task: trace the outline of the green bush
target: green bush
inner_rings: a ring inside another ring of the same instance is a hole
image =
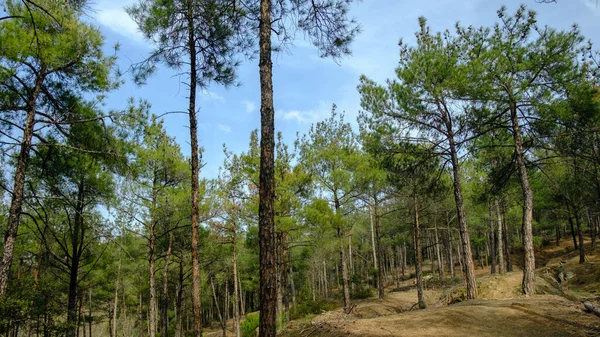
[[[367,286],[362,286],[364,287],[356,287],[351,293],[351,298],[354,299],[364,299],[368,298],[372,296],[372,290],[371,288]]]
[[[541,248],[543,245],[543,241],[542,237],[538,236],[533,236],[533,243],[535,248]]]
[[[296,319],[305,317],[309,315],[314,315],[319,314],[323,311],[327,311],[332,310],[336,307],[335,303],[321,300],[314,301],[310,299],[308,300],[297,303],[296,309],[291,315],[291,319]]]
[[[247,315],[246,316],[245,320],[241,323],[240,327],[241,333],[243,337],[254,337],[256,334],[256,330],[259,326],[259,313],[257,312],[255,313],[251,313]]]

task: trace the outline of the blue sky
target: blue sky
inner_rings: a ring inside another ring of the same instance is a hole
[[[555,4],[539,4],[534,1],[451,0],[408,1],[403,0],[364,0],[353,5],[351,14],[361,25],[362,31],[352,46],[353,54],[337,63],[329,59],[319,59],[317,50],[300,37],[290,51],[274,55],[274,99],[276,114],[276,131],[281,131],[289,144],[294,141],[297,132],[306,133],[311,124],[328,117],[333,103],[346,113],[346,119],[354,123],[359,110],[359,97],[356,88],[360,74],[364,74],[379,82],[393,76],[398,60],[398,42],[400,38],[410,44],[414,41],[414,33],[418,28],[417,18],[422,15],[426,17],[433,31],[452,29],[457,20],[464,25],[490,26],[497,20],[496,12],[504,3],[512,13],[521,3],[538,12],[538,23],[567,30],[576,22],[585,36],[596,43],[596,49],[600,49],[600,7],[592,0],[560,0]],[[234,152],[244,151],[248,145],[250,132],[260,126],[259,107],[260,97],[257,59],[244,62],[238,72],[241,86],[227,89],[214,85],[199,94],[199,144],[205,148],[204,159],[207,165],[201,172],[201,177],[215,177],[223,160],[222,147],[224,143]],[[151,50],[123,9],[125,5],[133,4],[136,0],[95,0],[93,17],[107,39],[107,52],[117,41],[121,46],[119,53],[120,65],[124,70],[133,62],[141,61]],[[158,115],[166,112],[186,109],[186,86],[179,83],[186,78],[174,77],[175,70],[163,68],[142,87],[137,87],[126,77],[127,83],[107,98],[107,108],[122,109],[128,97],[148,100],[152,105],[152,112]],[[188,119],[187,115],[169,115],[164,118],[167,130],[181,145],[185,155],[189,155],[189,140]]]

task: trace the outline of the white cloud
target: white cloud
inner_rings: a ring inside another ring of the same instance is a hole
[[[222,124],[218,124],[219,131],[220,130],[226,133],[232,132],[231,131],[231,127],[227,125]]]
[[[587,8],[597,15],[600,14],[600,1],[590,0],[582,0]]]
[[[100,3],[98,6],[98,10],[97,19],[100,24],[108,28],[118,34],[132,40],[140,42],[144,41],[144,38],[137,25],[129,16],[125,11],[123,7],[119,7],[119,5],[108,3]]]
[[[254,102],[247,100],[243,100],[242,103],[245,107],[246,112],[249,113],[254,112],[256,109],[256,105]]]
[[[327,105],[325,102],[321,101],[318,107],[312,109],[306,110],[291,109],[291,110],[276,110],[276,116],[284,120],[294,120],[299,123],[304,124],[310,124],[321,121],[330,115],[331,109],[331,105]]]
[[[225,100],[225,98],[221,95],[217,93],[211,91],[203,90],[201,93],[201,98],[205,100],[212,100],[222,102],[226,101]]]

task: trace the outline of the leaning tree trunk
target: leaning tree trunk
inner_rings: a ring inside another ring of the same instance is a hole
[[[472,256],[470,240],[462,191],[459,160],[455,143],[452,122],[450,117],[445,110],[441,109],[443,118],[445,122],[446,126],[450,151],[453,176],[454,197],[456,206],[462,250],[462,254],[467,288],[467,299],[476,299],[478,296],[477,286],[475,276],[475,270]]]
[[[524,262],[522,286],[522,290],[525,295],[533,295],[535,292],[535,263],[532,228],[533,204],[533,194],[528,177],[524,156],[523,143],[520,130],[517,107],[513,104],[510,109],[515,153],[519,176],[521,184],[523,197],[522,230],[524,257]]]
[[[7,225],[5,229],[4,243],[0,263],[0,299],[6,292],[9,277],[9,274],[13,259],[14,248],[18,231],[23,200],[26,173],[29,163],[32,140],[34,130],[36,111],[36,102],[41,91],[43,82],[45,77],[45,68],[42,69],[36,79],[35,84],[27,104],[27,115],[22,138],[20,151],[14,175],[12,196]]]
[[[198,246],[199,208],[199,152],[198,147],[196,109],[195,105],[196,101],[197,77],[197,58],[194,19],[193,0],[187,0],[187,11],[186,16],[187,22],[190,69],[189,112],[191,157],[191,230],[192,282],[193,331],[193,337],[200,337],[202,334],[202,316],[200,266]]]
[[[418,301],[418,305],[420,309],[425,309],[426,305],[424,301],[423,287],[422,272],[422,261],[421,240],[421,236],[419,224],[419,211],[418,200],[415,194],[414,199],[414,224],[413,230],[414,236],[415,258],[415,266],[417,287]]]
[[[274,117],[273,94],[271,49],[271,0],[260,0],[259,46],[259,67],[261,98],[261,122],[259,196],[259,233],[260,295],[259,308],[260,312],[259,333],[260,337],[276,336],[276,266],[274,240],[274,201],[275,197],[274,182]]]
[[[222,316],[220,308],[218,302],[218,298],[217,298],[213,280],[213,279],[212,275],[209,279],[214,301],[216,308],[220,325],[221,325],[222,331],[222,337],[226,337],[226,323]]]

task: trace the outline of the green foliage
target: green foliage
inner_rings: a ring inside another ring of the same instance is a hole
[[[258,312],[254,313],[251,313],[247,314],[245,319],[244,320],[240,325],[240,329],[241,331],[242,337],[252,337],[256,336],[256,329],[258,328],[259,324],[259,317],[260,317]]]
[[[373,296],[373,291],[371,287],[365,285],[359,286],[358,286],[351,290],[351,298],[354,299],[365,299],[369,298]]]
[[[296,310],[292,312],[291,319],[297,319],[305,317],[312,315],[316,315],[320,314],[324,311],[328,311],[333,310],[337,307],[336,303],[330,301],[322,300],[313,301],[312,299],[305,299],[296,305]]]

